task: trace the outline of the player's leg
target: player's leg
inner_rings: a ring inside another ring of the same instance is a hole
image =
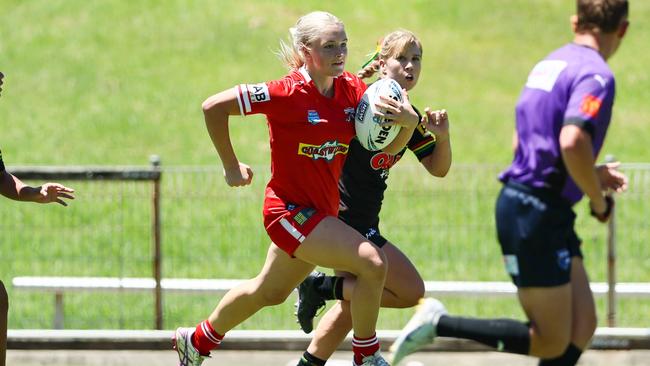
[[[565,285],[547,288],[519,288],[518,295],[520,302],[530,322],[530,355],[542,358],[552,358],[561,355],[567,347],[571,339],[572,307],[572,291],[570,283]]]
[[[297,366],[323,366],[326,362],[336,350],[352,328],[352,321],[349,301],[337,301],[323,316],[315,330],[313,339],[307,349],[304,353]]]
[[[572,318],[571,341],[561,356],[554,358],[540,360],[539,366],[573,366],[577,363],[583,351],[587,346],[595,331],[597,324],[596,310],[592,292],[589,286],[589,282],[581,256],[574,256],[572,259],[571,280],[572,296]]]
[[[8,308],[9,304],[8,299],[8,295],[3,283],[0,279],[0,366],[5,366],[6,359],[7,337],[7,326]]]
[[[381,301],[381,307],[392,308],[405,308],[415,306],[424,295],[425,289],[423,280],[415,267],[405,254],[396,246],[388,241],[381,247],[386,255],[388,263],[388,270]],[[343,298],[349,300],[356,284],[356,278],[347,276],[343,282]]]
[[[335,217],[328,216],[322,219],[305,239],[295,252],[295,256],[308,262],[328,268],[334,268],[351,273],[357,277],[357,283],[350,297],[350,305],[353,329],[354,329],[353,348],[355,355],[355,362],[360,365],[362,357],[371,356],[380,348],[376,336],[375,330],[387,269],[387,262],[386,257],[382,250],[371,243],[356,231]]]
[[[424,294],[424,284],[421,277],[409,259],[393,244],[384,240],[381,249],[386,253],[388,268],[381,304],[382,307],[408,307],[416,305],[418,301]],[[314,365],[319,366],[318,360],[326,360],[333,354],[344,339],[352,327],[348,301],[338,301],[321,319],[311,342],[299,365]],[[337,273],[343,280],[344,292],[348,300],[351,295],[357,280],[349,273]],[[324,289],[324,293],[333,292],[329,289]]]
[[[264,266],[256,277],[228,291],[208,319],[216,331],[223,334],[238,325],[264,307],[283,303],[305,276],[313,270],[314,266],[299,259],[292,258],[273,243],[269,248]]]
[[[263,307],[281,303],[290,295],[293,290],[314,267],[313,265],[292,257],[272,243],[268,251],[265,264],[258,276],[239,285],[227,292],[207,320],[200,323],[194,328],[178,328],[174,339],[175,347],[179,354],[180,365],[186,366],[200,365],[211,350],[218,347],[226,332],[250,317]]]

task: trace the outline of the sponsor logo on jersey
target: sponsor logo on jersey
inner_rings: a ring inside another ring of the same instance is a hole
[[[321,145],[315,145],[300,143],[298,149],[298,155],[303,155],[311,158],[315,160],[324,159],[329,161],[333,160],[336,155],[341,154],[346,155],[349,149],[349,145],[340,143],[336,141],[328,141]]]
[[[300,225],[303,225],[316,211],[315,209],[311,208],[303,208],[303,209],[299,211],[296,215],[293,216],[293,220]]]
[[[370,165],[372,169],[377,170],[388,170],[401,159],[401,155],[392,155],[381,151],[372,156],[370,160]]]
[[[313,125],[315,125],[319,123],[325,123],[328,121],[324,119],[321,119],[317,111],[315,110],[308,110],[308,116],[307,118],[309,123]]]
[[[584,96],[580,106],[580,111],[591,118],[595,118],[598,114],[599,111],[602,104],[602,100],[590,94]]]
[[[538,63],[533,69],[529,75],[527,80],[526,87],[534,89],[540,89],[549,92],[553,89],[559,75],[568,65],[566,61],[560,60],[545,60]]]

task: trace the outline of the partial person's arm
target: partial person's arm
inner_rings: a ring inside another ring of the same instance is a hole
[[[58,183],[46,183],[38,187],[34,187],[26,185],[19,179],[6,171],[0,172],[0,193],[4,196],[17,201],[25,201],[41,203],[50,203],[55,202],[67,207],[67,203],[61,198],[74,199],[72,193],[75,191]]]
[[[253,173],[250,167],[238,161],[230,139],[229,130],[229,116],[239,114],[239,106],[235,89],[228,89],[212,96],[205,100],[202,105],[206,126],[211,139],[223,164],[224,176],[226,181],[229,186],[243,186],[251,184]]]
[[[445,177],[450,168],[452,159],[449,131],[449,122],[446,110],[432,111],[428,108],[425,108],[426,120],[425,125],[428,131],[432,133],[436,139],[436,144],[433,153],[422,159],[421,162],[430,174],[437,177]]]
[[[563,127],[560,133],[559,141],[563,160],[568,172],[578,186],[590,200],[590,206],[593,211],[598,214],[604,213],[607,209],[607,203],[602,188],[600,180],[596,170],[591,135],[587,132],[578,126],[570,124]]]

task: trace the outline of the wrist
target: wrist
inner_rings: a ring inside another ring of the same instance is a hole
[[[449,141],[450,137],[448,133],[446,134],[434,134],[435,140],[436,143],[440,143],[444,142]]]

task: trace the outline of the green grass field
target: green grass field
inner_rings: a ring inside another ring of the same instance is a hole
[[[255,276],[263,261],[268,241],[261,224],[260,205],[269,160],[267,131],[262,117],[232,118],[232,139],[241,160],[256,167],[258,175],[252,188],[229,189],[220,176],[218,159],[205,130],[200,104],[209,95],[242,82],[258,82],[280,77],[286,71],[273,52],[299,15],[315,9],[329,10],[346,22],[350,50],[348,70],[355,71],[381,35],[402,26],[418,34],[424,45],[423,71],[418,86],[409,95],[416,106],[449,109],[455,162],[448,179],[431,181],[408,158],[392,173],[381,229],[411,257],[426,279],[471,280],[506,280],[494,234],[492,210],[498,187],[494,174],[509,163],[514,104],[530,69],[539,58],[572,39],[568,21],[573,1],[538,0],[432,1],[377,2],[257,1],[33,1],[3,0],[0,20],[0,69],[6,76],[0,101],[0,144],[7,165],[146,165],[149,154],[160,154],[164,166],[209,166],[211,171],[182,173],[170,169],[163,180],[163,217],[164,271],[166,277],[239,278]],[[0,206],[0,277],[6,284],[19,275],[150,276],[148,186],[70,182],[78,190],[78,199],[67,209],[20,204],[3,200]],[[650,116],[649,30],[650,2],[635,1],[631,6],[631,29],[619,53],[611,61],[618,85],[614,118],[604,150],[625,162],[650,162],[645,126]],[[66,296],[66,327],[71,328],[148,328],[153,325],[151,296],[92,294]],[[624,281],[650,281],[650,253],[646,247],[648,235],[648,175],[635,171],[639,176],[619,213],[619,280]],[[51,327],[52,297],[18,292],[9,287],[11,301],[10,328]],[[165,298],[166,328],[190,324],[205,318],[219,299],[201,296],[170,295]],[[584,205],[577,206],[579,232],[586,241],[587,265],[594,281],[605,280],[605,230],[587,217]],[[524,317],[513,299],[447,299],[449,310],[470,315]],[[261,312],[240,329],[293,329],[291,303]],[[626,326],[649,326],[650,301],[622,300],[619,310],[619,324]],[[379,327],[400,328],[411,313],[407,311],[384,311]],[[599,299],[602,326],[604,305]]]

